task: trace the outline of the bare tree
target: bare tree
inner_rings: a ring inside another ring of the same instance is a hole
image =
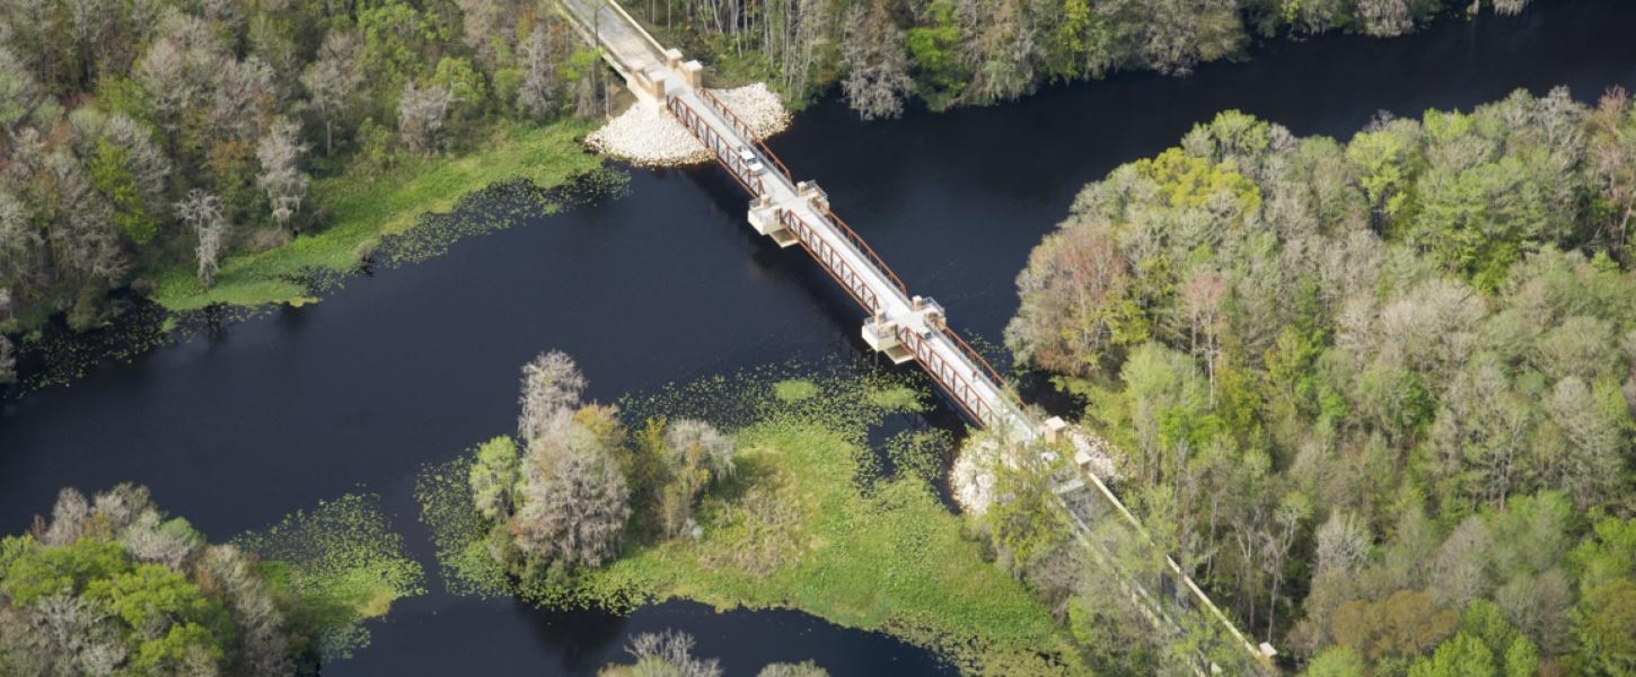
[[[560,428],[578,405],[586,384],[586,380],[570,356],[560,350],[541,354],[524,366],[519,403],[521,410],[518,421],[518,435],[531,448],[537,440],[547,436],[554,428]]]
[[[829,673],[811,660],[796,664],[788,663],[775,663],[767,665],[758,673],[756,677],[828,677]]]
[[[132,557],[139,561],[163,564],[173,570],[181,570],[183,563],[191,559],[203,544],[203,539],[184,522],[163,523],[161,514],[156,509],[148,509],[137,515],[118,535],[118,540]]]
[[[867,9],[862,6],[854,6],[846,14],[841,49],[846,75],[841,84],[843,93],[850,107],[866,120],[899,117],[902,113],[904,101],[915,84],[909,73],[910,64],[904,32],[893,23],[883,2],[876,1]]]
[[[292,673],[289,644],[285,621],[269,587],[252,558],[231,544],[209,547],[201,557],[199,566],[221,584],[224,593],[234,613],[237,627],[240,632],[239,665],[249,677],[275,677]]]
[[[1190,324],[1189,334],[1192,354],[1204,356],[1210,383],[1211,403],[1215,402],[1217,358],[1220,352],[1219,338],[1222,322],[1221,312],[1228,284],[1224,277],[1214,270],[1200,270],[1181,288],[1181,296]]]
[[[412,82],[406,84],[399,105],[399,132],[404,143],[417,152],[430,153],[436,149],[436,135],[442,128],[455,98],[450,87],[443,85],[435,85],[421,89]]]
[[[707,422],[689,419],[679,419],[670,424],[665,432],[666,447],[674,462],[682,462],[685,457],[693,456],[699,459],[695,464],[707,469],[713,480],[731,476],[734,470],[735,443],[732,438],[722,433]]]
[[[4,130],[8,140],[15,136],[18,127],[32,117],[35,111],[49,99],[45,90],[39,86],[29,69],[28,64],[23,61],[9,48],[0,46],[0,125]]]
[[[550,41],[550,28],[548,22],[541,22],[535,25],[521,46],[521,64],[524,76],[516,94],[519,107],[535,118],[548,117],[557,108],[557,65],[553,47]]]
[[[58,206],[55,223],[49,235],[51,249],[57,258],[57,262],[80,287],[97,283],[111,288],[122,283],[130,270],[132,263],[122,247],[112,224],[113,206],[97,190],[79,162],[64,149],[58,149],[44,158],[44,170],[50,176]]]
[[[0,385],[6,385],[17,381],[16,362],[12,341],[4,335],[0,335]]]
[[[299,143],[299,126],[287,118],[278,117],[257,144],[256,155],[262,169],[257,181],[268,197],[272,207],[272,216],[281,228],[288,228],[291,220],[300,209],[309,187],[310,177],[300,169],[300,159],[307,149]]]
[[[196,253],[198,264],[198,276],[207,290],[213,285],[219,265],[219,258],[225,246],[229,228],[219,197],[200,189],[195,189],[188,194],[187,198],[177,204],[176,209],[178,216],[193,229],[197,237]]]
[[[8,607],[0,611],[0,654],[5,655],[9,667],[20,669],[19,673],[66,677],[84,675],[101,676],[114,675],[128,655],[119,630],[111,620],[112,616],[95,605],[71,594],[59,594],[39,600],[25,611]]]
[[[1438,550],[1433,565],[1431,590],[1439,603],[1447,607],[1461,610],[1472,600],[1486,595],[1491,585],[1489,570],[1493,545],[1488,527],[1480,516],[1472,515],[1464,519],[1445,540]]]
[[[0,272],[0,279],[19,284],[23,289],[44,284],[45,268],[40,262],[45,255],[45,239],[33,222],[32,210],[24,198],[13,191],[0,177]],[[8,286],[4,307],[0,309],[9,320],[13,315],[14,298]]]
[[[1319,575],[1330,573],[1349,574],[1367,562],[1371,543],[1366,526],[1354,514],[1337,511],[1316,531],[1316,568]]]
[[[215,79],[215,87],[210,116],[210,128],[217,139],[255,140],[265,121],[272,111],[272,106],[276,99],[273,83],[274,74],[270,66],[253,56],[241,62],[226,54],[216,58],[218,72]]]
[[[665,433],[667,483],[660,495],[660,512],[666,536],[677,537],[692,528],[694,507],[704,490],[711,484],[731,475],[734,469],[735,444],[732,439],[704,421],[683,419],[671,423]]]
[[[701,659],[692,655],[695,640],[690,634],[669,630],[659,633],[644,633],[636,636],[625,651],[638,660],[636,670],[641,674],[662,674],[674,677],[719,677],[723,672],[716,659]]]
[[[53,509],[52,518],[44,532],[36,535],[41,543],[48,546],[58,546],[71,544],[80,538],[87,520],[91,514],[91,507],[85,496],[75,488],[62,488]]]
[[[360,41],[354,33],[330,29],[325,35],[316,60],[305,69],[300,78],[309,95],[309,105],[316,111],[325,128],[325,156],[332,155],[334,146],[334,128],[354,105],[359,90],[365,80],[365,73],[359,60]]]

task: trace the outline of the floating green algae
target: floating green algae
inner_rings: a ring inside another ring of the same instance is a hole
[[[319,652],[326,659],[347,657],[368,644],[370,634],[361,621],[385,615],[394,601],[425,593],[425,574],[420,564],[409,557],[401,536],[392,530],[376,495],[349,494],[320,504],[311,511],[297,511],[266,530],[246,533],[231,539],[234,544],[261,557],[273,581],[298,595],[318,626]]]
[[[474,459],[469,453],[451,461],[424,466],[417,475],[415,496],[421,507],[420,521],[430,529],[441,578],[447,591],[456,595],[484,598],[504,597],[514,594],[514,587],[502,567],[489,552],[487,545],[488,526],[474,505],[468,477]]]

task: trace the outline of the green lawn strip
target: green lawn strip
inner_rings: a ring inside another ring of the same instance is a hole
[[[743,482],[773,482],[778,499],[797,503],[800,525],[784,531],[792,550],[784,563],[769,572],[755,573],[733,566],[708,564],[747,547],[745,531],[738,526],[719,527],[727,503],[706,504],[700,513],[705,535],[698,541],[678,540],[635,552],[595,574],[588,585],[606,589],[643,589],[661,598],[687,598],[722,608],[794,607],[843,626],[889,632],[921,646],[939,650],[967,672],[997,673],[1082,671],[1072,647],[1045,607],[995,565],[982,559],[979,545],[961,536],[961,518],[950,514],[922,485],[912,481],[883,482],[873,497],[861,497],[851,483],[854,472],[852,446],[840,436],[816,425],[784,422],[753,426],[739,435],[741,475],[753,476]]]
[[[355,270],[362,256],[374,248],[382,236],[408,231],[424,213],[451,211],[463,197],[498,182],[523,176],[541,187],[556,187],[575,174],[599,167],[601,158],[585,153],[575,138],[592,130],[593,122],[565,121],[537,127],[502,125],[480,151],[457,157],[423,158],[405,155],[397,166],[372,180],[343,175],[315,182],[308,201],[327,210],[326,227],[296,239],[288,245],[261,252],[229,257],[220,268],[214,288],[204,291],[192,266],[175,266],[159,273],[153,299],[172,311],[197,309],[215,303],[246,306],[274,303],[300,304],[311,300],[305,287],[289,279],[309,269],[343,273]]]

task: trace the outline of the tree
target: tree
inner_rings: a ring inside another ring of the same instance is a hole
[[[664,675],[668,677],[718,677],[724,673],[716,659],[695,658],[692,654],[695,641],[690,634],[669,630],[659,633],[642,633],[633,638],[625,651],[638,661],[632,666],[610,665],[601,674],[633,677],[651,675]]]
[[[469,472],[469,482],[477,508],[482,515],[491,520],[503,521],[509,518],[515,505],[514,493],[520,478],[519,458],[515,442],[509,437],[497,437],[478,446],[476,460]]]
[[[517,91],[517,105],[535,119],[546,118],[556,111],[559,105],[557,62],[556,48],[551,44],[551,24],[543,20],[535,25],[521,45],[522,80]]]
[[[326,32],[316,60],[302,72],[301,82],[308,92],[312,106],[322,121],[325,132],[325,156],[333,155],[335,127],[353,107],[366,75],[360,64],[360,41],[355,33],[331,29]]]
[[[928,4],[918,25],[909,29],[906,35],[906,44],[913,58],[921,85],[921,95],[933,110],[942,110],[956,102],[969,82],[970,73],[964,68],[959,55],[961,27],[955,13],[955,3],[950,0],[934,0]]]
[[[735,444],[731,438],[722,434],[709,424],[698,420],[681,419],[670,423],[665,432],[665,447],[666,483],[660,494],[660,515],[665,534],[670,537],[680,536],[693,528],[693,510],[704,490],[710,485],[732,474],[734,467]]]
[[[199,189],[189,192],[188,197],[176,205],[177,214],[194,232],[197,238],[196,253],[198,265],[198,277],[207,290],[213,285],[219,265],[219,258],[225,246],[230,227],[223,212],[220,200],[214,195]]]
[[[1032,568],[1070,541],[1072,532],[1053,494],[1050,470],[1032,449],[1009,449],[1015,464],[1006,462],[996,463],[994,485],[995,499],[983,517],[983,521],[1003,559],[1002,565],[1018,579],[1024,578]]]
[[[1568,492],[1582,509],[1597,505],[1613,496],[1624,482],[1623,452],[1627,447],[1621,434],[1619,423],[1584,380],[1571,376],[1557,382],[1546,398],[1545,407],[1561,436],[1555,447],[1560,450],[1554,474],[1559,478],[1556,486]]]
[[[1590,172],[1594,180],[1602,185],[1596,199],[1601,203],[1606,235],[1613,253],[1622,260],[1632,218],[1636,213],[1636,117],[1632,117],[1629,94],[1623,89],[1615,86],[1603,95],[1597,106],[1587,117]]]
[[[15,383],[17,379],[16,360],[13,350],[13,345],[8,337],[0,334],[0,386]]]
[[[559,438],[547,438],[536,445],[524,467],[518,511],[510,524],[515,542],[522,551],[542,562],[562,564],[570,568],[599,566],[617,554],[629,512],[629,491],[612,451],[603,447],[583,427],[573,426]]]
[[[767,665],[758,673],[756,677],[828,677],[828,672],[810,660],[798,664],[784,663],[776,663]]]
[[[1372,662],[1390,658],[1416,657],[1430,650],[1456,631],[1459,619],[1456,613],[1435,606],[1429,596],[1419,590],[1399,590],[1383,602],[1376,604],[1359,601],[1348,602],[1337,609],[1333,616],[1331,629],[1337,645],[1351,647]]]
[[[257,143],[256,155],[262,170],[256,181],[266,193],[272,208],[272,217],[280,228],[288,228],[292,219],[299,211],[308,190],[310,177],[300,169],[300,159],[307,149],[299,143],[299,126],[287,118],[276,118]]]
[[[1022,306],[1006,329],[1006,344],[1019,358],[1044,368],[1085,377],[1102,371],[1106,359],[1117,358],[1117,348],[1140,342],[1147,332],[1134,296],[1135,281],[1130,274],[1130,263],[1118,250],[1108,225],[1095,223],[1068,225],[1045,240],[1030,256],[1030,264],[1016,279]]]
[[[40,86],[24,61],[20,60],[15,52],[9,47],[0,47],[0,123],[8,141],[14,141],[20,126],[34,116],[35,112],[48,101],[48,92]]]
[[[543,352],[523,367],[519,403],[521,411],[518,421],[518,437],[531,449],[537,440],[545,437],[557,429],[578,405],[586,384],[586,380],[570,356],[560,351]]]
[[[1636,673],[1636,583],[1628,579],[1616,579],[1588,591],[1581,602],[1577,628],[1580,652],[1586,663],[1609,675],[1627,675]]]
[[[883,1],[877,0],[867,7],[854,5],[845,15],[841,47],[843,64],[846,74],[841,83],[842,91],[850,107],[866,120],[901,116],[905,99],[915,84],[909,73],[909,59],[904,33],[894,25]]]
[[[1413,17],[1407,0],[1359,0],[1355,13],[1366,34],[1377,37],[1390,37],[1405,34],[1413,29]]]
[[[1364,677],[1367,673],[1367,666],[1354,648],[1343,646],[1335,646],[1325,650],[1314,657],[1303,674],[1307,677]]]
[[[415,151],[430,154],[437,149],[437,134],[441,131],[455,97],[453,92],[448,86],[434,85],[422,88],[411,82],[405,85],[399,103],[399,125],[400,137],[407,146]]]
[[[616,448],[623,435],[610,408],[586,406],[579,417],[574,411],[586,382],[571,358],[558,350],[541,354],[523,368],[519,433],[527,445],[528,454],[522,464],[515,513],[509,524],[515,545],[531,560],[528,564],[561,565],[567,569],[598,566],[617,554],[630,511],[630,489],[619,466]],[[491,450],[492,455],[501,456],[500,450]]]
[[[167,519],[142,487],[122,484],[89,500],[75,489],[62,490],[50,521],[38,520],[34,535],[0,538],[0,666],[9,674],[66,675],[197,675],[240,674],[263,677],[296,673],[291,638],[311,642],[285,624],[283,604],[298,604],[287,590],[275,593],[259,564],[233,546],[210,546],[180,518]]]
[[[1495,663],[1494,653],[1477,638],[1462,632],[1438,647],[1432,657],[1421,659],[1412,665],[1409,671],[1409,677],[1499,677],[1500,673]]]
[[[199,565],[219,582],[240,634],[240,644],[236,664],[242,668],[243,673],[252,677],[274,677],[290,674],[294,669],[291,653],[290,629],[272,588],[264,577],[261,566],[249,555],[232,545],[220,545],[205,549]]]

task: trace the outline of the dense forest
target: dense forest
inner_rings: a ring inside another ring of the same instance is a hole
[[[168,518],[155,507],[145,488],[124,485],[89,499],[73,489],[64,489],[50,520],[38,520],[32,534],[0,539],[0,675],[231,675],[278,676],[294,674],[312,649],[313,628],[293,596],[270,583],[254,556],[232,545],[211,545],[182,518]]]
[[[1188,133],[1178,148],[1121,167],[1080,193],[1067,220],[1035,249],[1018,283],[1022,304],[1005,337],[1015,354],[1085,400],[1087,421],[1119,449],[1125,478],[1118,488],[1158,538],[1257,641],[1269,640],[1293,663],[1321,675],[1631,674],[1636,668],[1636,457],[1636,282],[1627,241],[1636,204],[1636,108],[1620,89],[1586,107],[1559,88],[1540,98],[1522,91],[1468,113],[1429,111],[1419,120],[1382,115],[1348,141],[1297,137],[1281,126],[1230,111]],[[1147,637],[1125,637],[1136,653],[1156,651]]]
[[[366,176],[392,164],[400,154],[438,154],[483,142],[486,128],[503,120],[534,121],[601,110],[601,71],[591,50],[544,4],[529,0],[380,0],[345,2],[314,0],[7,0],[0,7],[0,334],[24,331],[61,312],[75,329],[97,325],[108,316],[107,291],[123,288],[150,289],[157,271],[180,266],[193,268],[206,287],[225,255],[282,246],[304,231],[324,226],[324,206],[307,200],[314,178],[332,175]],[[9,364],[10,345],[0,338],[0,367]]]
[[[110,290],[151,291],[163,271],[187,268],[208,288],[226,256],[276,248],[326,225],[326,207],[311,196],[314,181],[328,176],[369,177],[403,156],[460,152],[491,142],[486,130],[503,121],[527,123],[604,111],[609,83],[593,52],[559,19],[550,0],[8,0],[0,6],[0,335],[17,336],[61,312],[74,330],[97,326],[111,317]],[[879,1],[652,0],[631,6],[674,40],[735,78],[766,79],[798,105],[836,87],[864,117],[896,116],[912,96],[936,107],[989,104],[1022,96],[1044,82],[1091,78],[1116,69],[1147,68],[1181,74],[1197,63],[1241,54],[1251,37],[1344,30],[1379,36],[1400,35],[1451,7],[1479,12],[1485,0],[1170,0],[1154,3],[1127,0]],[[11,341],[0,336],[0,379],[11,379]],[[1519,12],[1528,0],[1493,0],[1494,11]]]
[[[1380,37],[1404,35],[1444,11],[1519,13],[1530,0],[663,0],[632,0],[629,7],[685,49],[736,77],[767,81],[796,103],[810,101],[837,84],[849,105],[866,119],[898,116],[909,99],[919,99],[935,110],[961,105],[984,105],[1015,99],[1046,83],[1093,79],[1118,70],[1148,69],[1184,75],[1198,64],[1243,55],[1252,39],[1282,35],[1303,36],[1338,30]]]

